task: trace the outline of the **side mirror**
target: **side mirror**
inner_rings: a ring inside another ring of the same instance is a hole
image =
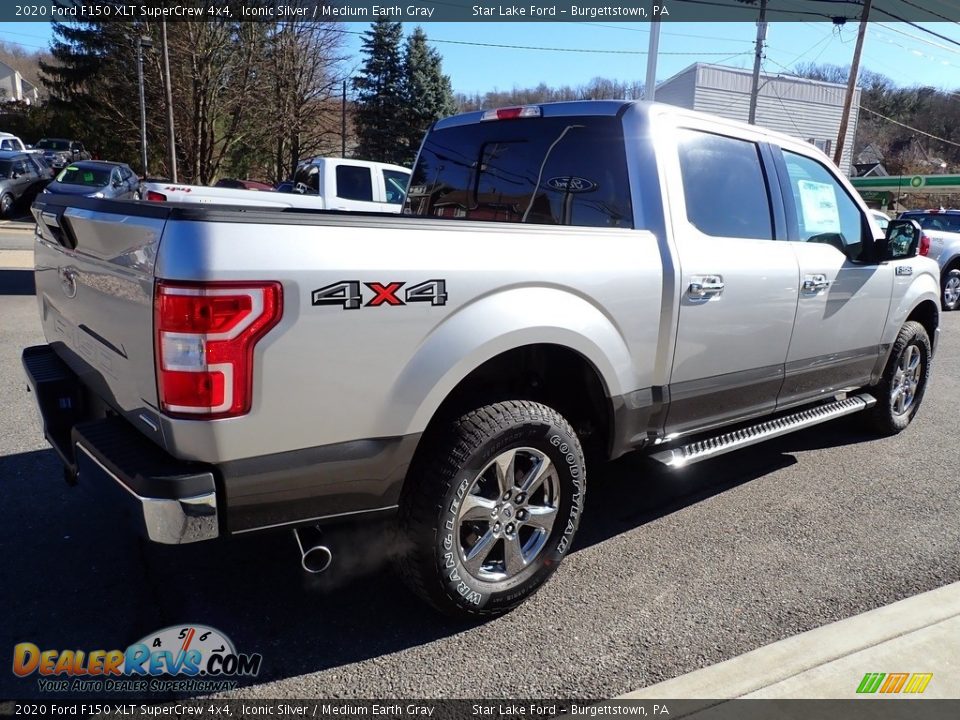
[[[894,260],[914,257],[918,255],[922,232],[922,228],[916,220],[891,220],[886,230],[884,243],[881,250],[881,260]]]

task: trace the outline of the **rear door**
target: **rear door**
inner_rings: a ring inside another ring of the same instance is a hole
[[[334,176],[335,184],[333,196],[327,198],[330,208],[336,210],[375,211],[380,209],[379,203],[375,203],[375,190],[377,186],[372,167],[347,163],[337,163],[334,169]]]
[[[691,120],[689,125],[675,131],[676,150],[664,152],[673,231],[680,268],[680,304],[674,362],[670,382],[670,405],[665,429],[668,434],[712,427],[774,410],[784,371],[797,304],[798,262],[789,242],[784,242],[783,204],[766,145],[719,132],[716,125],[701,125]]]
[[[786,364],[784,384],[778,404],[783,407],[828,396],[837,391],[857,388],[868,383],[880,352],[880,342],[891,300],[895,267],[889,263],[879,264],[873,261],[874,231],[865,211],[825,162],[800,153],[783,150],[778,157],[779,175],[783,182],[790,244],[798,260],[800,275],[797,316]]]

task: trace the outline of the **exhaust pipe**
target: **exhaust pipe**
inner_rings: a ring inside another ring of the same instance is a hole
[[[294,528],[293,533],[301,554],[301,564],[304,571],[311,574],[318,574],[327,570],[332,562],[332,553],[329,547],[322,543],[322,534],[319,528],[315,526]]]

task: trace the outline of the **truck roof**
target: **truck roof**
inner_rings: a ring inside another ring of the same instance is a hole
[[[664,103],[632,100],[582,100],[547,103],[534,103],[510,105],[504,107],[538,107],[542,117],[599,116],[616,116],[632,106],[645,115],[655,111],[681,117],[688,117],[710,122],[733,131],[746,137],[760,136],[784,147],[796,146],[799,142],[813,150],[814,154],[831,159],[814,146],[804,142],[801,138],[747,123]],[[439,130],[481,122],[487,109],[460,114],[439,120],[434,125],[432,130]]]

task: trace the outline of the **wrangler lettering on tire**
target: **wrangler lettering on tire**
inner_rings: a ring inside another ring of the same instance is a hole
[[[489,616],[505,613],[534,593],[552,574],[571,545],[579,523],[585,489],[585,464],[579,441],[567,421],[552,408],[529,401],[509,401],[490,405],[467,413],[432,438],[423,458],[410,473],[401,502],[401,525],[411,548],[402,561],[403,577],[413,591],[435,607],[452,615]]]

